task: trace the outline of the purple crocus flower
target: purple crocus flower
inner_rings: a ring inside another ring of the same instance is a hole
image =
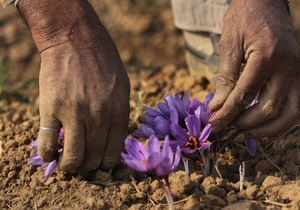
[[[187,129],[187,131],[180,126],[176,124],[171,124],[171,130],[176,140],[172,141],[171,143],[171,147],[173,148],[179,145],[181,149],[184,153],[189,154],[193,153],[197,150],[204,150],[210,147],[211,143],[207,140],[211,132],[211,124],[206,124],[202,130],[201,127],[201,118],[194,115],[190,115],[185,118],[185,122]],[[196,111],[201,109],[201,107],[198,107]],[[200,116],[202,115],[197,115]]]
[[[170,141],[168,136],[166,136],[164,142],[162,150],[161,152],[160,145],[158,138],[154,135],[149,137],[148,147],[146,147],[140,142],[134,138],[127,138],[125,142],[125,146],[128,153],[122,153],[121,155],[126,165],[136,171],[146,173],[153,175],[156,179],[161,179],[163,178],[167,180],[169,175],[177,166],[179,162],[180,158],[180,149],[178,146],[174,157],[173,151],[170,146]]]
[[[144,137],[148,138],[152,135],[156,135],[159,139],[163,139],[167,134],[171,139],[175,139],[173,135],[170,128],[171,124],[177,124],[186,130],[185,118],[189,115],[194,115],[198,107],[202,107],[203,111],[201,114],[204,116],[199,116],[202,122],[202,125],[206,125],[209,119],[213,113],[209,110],[208,105],[214,95],[210,93],[206,98],[203,105],[196,97],[190,102],[188,92],[186,91],[182,99],[180,97],[177,93],[174,97],[167,93],[164,97],[164,102],[157,103],[156,109],[153,109],[147,106],[143,106],[146,110],[143,120],[143,124],[141,124],[139,129],[132,134],[137,137]]]
[[[31,147],[30,148],[34,149],[36,151],[28,160],[28,164],[32,166],[38,166],[43,165],[44,169],[44,177],[46,181],[52,174],[53,174],[57,167],[57,160],[55,160],[51,162],[44,162],[40,157],[38,154],[37,141],[38,140],[36,140],[31,143]],[[59,150],[63,148],[63,143],[60,141],[64,139],[64,130],[65,129],[61,128],[58,139],[58,146],[57,150]]]

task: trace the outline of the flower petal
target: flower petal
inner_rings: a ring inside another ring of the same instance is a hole
[[[55,159],[54,161],[45,163],[44,166],[44,177],[46,181],[54,172],[57,167],[57,162]]]
[[[157,132],[164,136],[172,134],[171,133],[170,126],[170,122],[165,119],[164,117],[159,116],[155,118],[155,126],[157,130]]]
[[[178,113],[175,107],[171,104],[169,104],[170,116],[170,122],[173,123],[178,124],[179,122],[179,118]]]
[[[181,152],[180,148],[181,147],[177,146],[175,155],[173,161],[172,168],[172,172],[178,165],[180,160]]]
[[[124,159],[125,164],[130,168],[136,171],[144,173],[149,173],[150,171],[148,166],[146,164],[148,163],[145,161],[140,161],[136,159],[129,159],[131,158],[127,159],[126,157],[122,156]]]
[[[125,140],[125,147],[129,155],[133,157],[135,159],[139,160],[139,161],[143,159],[147,159],[148,157],[148,152],[143,145],[143,144],[136,139],[134,138],[130,138],[130,137]]]
[[[256,143],[255,139],[245,139],[245,143],[247,150],[248,151],[250,155],[254,157],[256,153],[257,147],[256,148]]]
[[[188,91],[186,91],[183,97],[182,104],[183,110],[185,110],[185,112],[188,110],[190,102],[189,97]]]
[[[175,124],[172,123],[170,127],[171,129],[171,131],[176,140],[179,141],[179,144],[184,144],[189,140],[189,136],[188,135],[179,125]]]
[[[207,124],[202,131],[202,132],[198,140],[200,141],[200,142],[208,139],[211,132],[211,124]]]
[[[162,177],[167,177],[172,171],[172,164],[171,160],[167,157],[165,157],[160,163],[157,167],[155,171],[157,177],[164,178]]]
[[[42,165],[46,162],[42,161],[42,160],[38,154],[37,152],[33,154],[28,160],[28,164],[32,166],[37,166]]]
[[[30,148],[35,149],[33,150],[37,151],[37,140],[35,140],[31,142],[31,144]]]
[[[157,109],[161,112],[164,117],[168,117],[169,119],[170,113],[170,112],[168,104],[160,102],[161,103],[158,103],[156,107],[157,107]]]
[[[151,135],[155,135],[155,132],[151,126],[150,128],[150,125],[141,124],[140,127],[141,133],[143,133],[143,136],[149,138]]]
[[[200,136],[200,120],[194,115],[190,115],[185,118],[186,125],[191,136],[193,136],[197,138]]]
[[[150,157],[151,153],[160,153],[160,144],[158,139],[155,135],[151,135],[149,139],[148,146],[148,151]]]
[[[146,105],[143,106],[148,114],[154,117],[161,116],[161,113],[158,111],[148,106],[144,106]]]

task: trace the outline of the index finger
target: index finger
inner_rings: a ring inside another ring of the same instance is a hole
[[[212,132],[216,133],[220,131],[230,124],[239,114],[242,111],[253,101],[267,79],[269,75],[268,67],[264,65],[261,59],[256,56],[259,56],[255,54],[251,54],[243,72],[238,80],[236,85],[232,91],[228,96],[223,105],[211,120],[212,127]]]

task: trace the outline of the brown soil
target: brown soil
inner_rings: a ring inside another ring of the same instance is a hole
[[[34,152],[29,149],[31,141],[36,139],[39,129],[38,94],[37,81],[32,79],[38,77],[39,56],[34,46],[26,27],[18,20],[11,8],[6,10],[0,9],[0,56],[10,62],[9,80],[14,82],[7,91],[6,97],[1,99],[0,104],[0,209],[168,209],[162,191],[158,186],[158,182],[143,174],[136,174],[121,163],[117,166],[111,174],[100,171],[86,174],[57,172],[45,182],[43,175],[43,167],[30,167],[26,161]],[[290,134],[274,141],[263,141],[260,146],[265,154],[260,151],[255,157],[251,157],[243,146],[242,137],[232,140],[219,157],[219,168],[223,178],[218,177],[214,170],[211,177],[204,178],[199,167],[194,161],[190,162],[191,172],[189,176],[179,168],[178,172],[171,174],[170,181],[176,209],[300,209],[300,129],[294,129]],[[130,100],[131,108],[129,135],[138,127],[139,120],[143,113],[140,104],[145,104],[153,107],[158,102],[163,100],[163,95],[167,92],[173,94],[177,92],[182,93],[188,89],[191,96],[203,100],[207,93],[213,91],[213,87],[202,77],[190,77],[184,64],[183,46],[179,31],[174,28],[172,21],[172,16],[169,0],[163,0],[158,1],[148,0],[138,1],[134,0],[128,1],[105,0],[100,3],[96,1],[91,1],[116,42],[130,78],[132,95]],[[239,166],[244,160],[246,165],[246,174],[242,191],[239,185]],[[17,90],[19,95],[13,94],[11,90]]]

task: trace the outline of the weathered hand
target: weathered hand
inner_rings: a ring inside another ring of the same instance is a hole
[[[129,95],[130,87],[128,78],[116,48],[108,33],[87,1],[75,0],[71,2],[66,0],[59,1],[49,0],[25,0],[19,2],[19,8],[29,25],[36,44],[41,53],[40,86],[40,126],[59,130],[63,125],[65,133],[64,149],[59,158],[59,168],[64,171],[72,171],[76,170],[87,171],[99,168],[106,169],[113,167],[120,159],[121,152],[124,147],[124,141],[127,134],[129,115]],[[38,137],[38,148],[39,154],[44,161],[49,162],[58,157],[56,146],[57,147],[58,132],[40,130]],[[31,11],[35,6],[36,12]]]
[[[299,79],[295,78],[300,69],[296,67],[297,59],[297,45],[287,8],[284,0],[266,0],[262,1],[252,0],[233,0],[223,19],[223,26],[220,44],[220,65],[218,78],[215,95],[210,105],[211,110],[218,110],[217,114],[212,118],[213,132],[217,132],[232,123],[242,129],[247,129],[246,136],[250,133],[254,136],[277,136],[288,130],[294,124],[299,120],[299,103],[300,95],[297,89],[299,89]],[[249,105],[256,96],[258,96],[258,103],[245,111],[246,106]],[[288,117],[293,114],[298,114],[293,116],[293,123],[287,123]],[[240,70],[242,62],[246,63],[245,68],[240,75]]]

